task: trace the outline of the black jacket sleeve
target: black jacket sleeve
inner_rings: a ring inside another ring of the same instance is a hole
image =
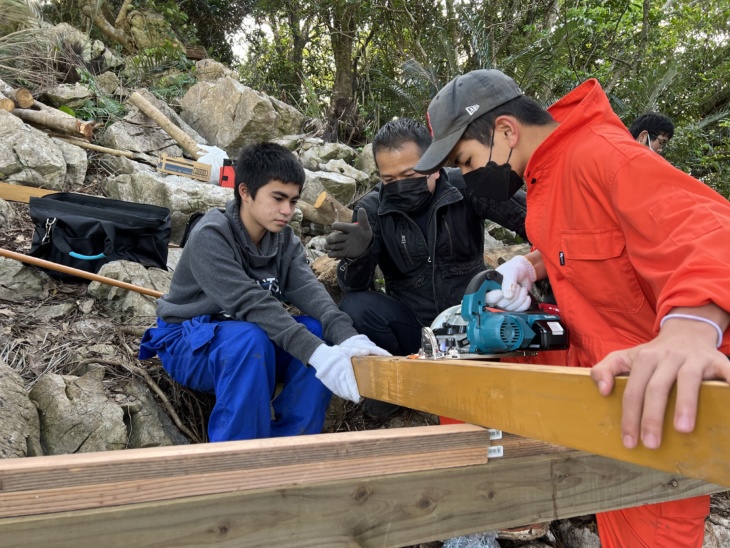
[[[378,185],[372,191],[364,196],[355,207],[353,211],[353,222],[357,221],[357,211],[362,208],[366,210],[373,234],[371,246],[362,256],[354,259],[342,259],[338,265],[337,272],[338,284],[344,292],[366,291],[373,288],[375,271],[380,253],[381,245],[381,230],[378,213],[379,199]]]

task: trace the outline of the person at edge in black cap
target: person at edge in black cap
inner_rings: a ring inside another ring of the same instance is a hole
[[[422,326],[429,326],[437,315],[449,307],[459,304],[471,278],[484,269],[484,219],[492,220],[524,237],[525,193],[522,189],[512,197],[501,196],[474,198],[467,195],[464,181],[459,170],[442,170],[428,177],[419,175],[412,170],[432,140],[425,125],[411,119],[402,118],[386,123],[373,139],[373,153],[382,181],[360,200],[354,208],[353,223],[335,223],[325,246],[329,256],[341,259],[337,272],[340,286],[346,294],[340,308],[352,317],[355,329],[392,354],[402,356],[418,352]],[[370,417],[383,418],[394,415],[401,407],[390,403],[366,399],[363,412]],[[381,268],[385,282],[385,294],[372,290],[377,265]]]
[[[521,308],[517,295],[538,279],[548,277],[571,337],[565,365],[591,368],[591,376],[603,396],[612,393],[615,375],[628,374],[620,431],[627,450],[641,444],[648,449],[659,448],[670,390],[676,384],[676,404],[672,420],[675,431],[689,434],[695,427],[700,384],[703,379],[730,379],[730,338],[726,333],[730,320],[730,246],[717,244],[730,239],[730,202],[701,182],[680,171],[644,145],[636,142],[611,108],[607,96],[596,79],[586,81],[546,110],[524,94],[513,80],[498,70],[477,70],[455,78],[436,94],[427,111],[435,139],[415,168],[420,173],[432,173],[447,162],[461,169],[468,188],[475,196],[515,190],[524,178],[527,183],[527,234],[536,250],[514,269],[516,275],[485,300],[490,303],[506,300]],[[702,547],[705,516],[710,512],[708,495],[596,514],[602,547]]]

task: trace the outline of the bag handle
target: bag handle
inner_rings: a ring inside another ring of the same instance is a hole
[[[46,225],[47,232],[42,241],[48,243],[50,231],[50,239],[55,247],[63,253],[80,260],[95,260],[104,258],[113,252],[116,232],[113,223],[106,221],[98,221],[105,233],[105,246],[103,252],[95,255],[84,255],[72,250],[67,241],[61,237],[56,237],[56,233],[53,229],[58,219],[55,218],[51,220],[47,218]]]

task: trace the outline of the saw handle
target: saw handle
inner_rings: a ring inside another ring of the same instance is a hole
[[[465,295],[476,293],[481,288],[483,284],[486,284],[484,288],[488,291],[502,288],[503,278],[502,274],[496,270],[486,270],[475,275],[469,283],[465,291]]]

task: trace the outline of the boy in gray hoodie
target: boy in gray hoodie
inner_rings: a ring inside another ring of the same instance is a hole
[[[353,356],[389,354],[355,331],[348,315],[342,313],[310,269],[303,246],[289,225],[305,180],[304,170],[292,152],[271,142],[245,146],[237,160],[235,198],[227,203],[225,211],[214,209],[207,213],[192,231],[172,279],[170,290],[157,303],[158,326],[147,330],[141,342],[140,360],[157,355],[174,380],[192,389],[215,393],[216,401],[207,426],[210,442],[321,433],[332,392],[354,402],[360,400],[351,362]],[[283,306],[283,300],[297,307],[305,316],[291,316]],[[277,383],[283,383],[283,390],[273,401],[274,418],[270,412]]]

